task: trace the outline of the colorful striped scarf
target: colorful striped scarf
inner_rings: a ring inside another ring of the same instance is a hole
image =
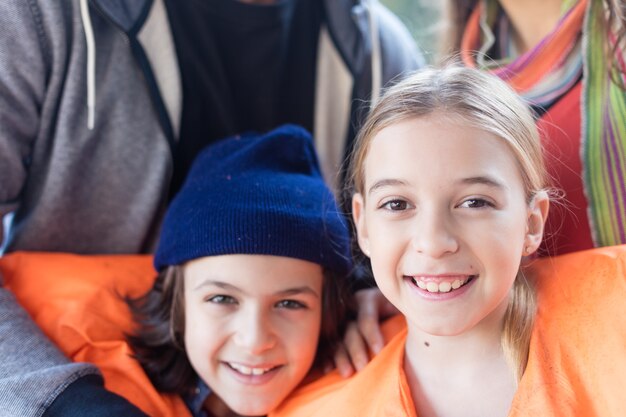
[[[548,107],[579,81],[582,74],[583,86],[581,109],[582,122],[581,155],[583,166],[583,177],[593,238],[595,246],[609,246],[626,243],[626,92],[615,80],[623,81],[626,68],[624,61],[625,48],[618,48],[617,69],[605,57],[605,41],[608,33],[609,47],[616,42],[615,32],[606,29],[603,17],[605,12],[602,0],[564,1],[563,14],[556,28],[537,45],[526,53],[516,57],[508,21],[495,0],[482,0],[469,18],[461,44],[461,55],[466,65],[483,68],[490,71],[508,82],[535,107]],[[486,57],[486,52],[497,47],[496,54],[504,58],[496,60]],[[491,28],[497,29],[495,36]]]

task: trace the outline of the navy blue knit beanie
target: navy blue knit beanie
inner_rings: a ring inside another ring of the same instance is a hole
[[[200,257],[227,254],[257,254],[290,257],[313,262],[345,275],[351,269],[349,232],[344,217],[339,211],[333,195],[322,179],[311,137],[307,131],[297,126],[285,125],[264,135],[250,134],[226,139],[208,147],[198,155],[183,186],[172,202],[166,214],[154,262],[157,270]]]

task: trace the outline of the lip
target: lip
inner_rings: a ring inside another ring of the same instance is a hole
[[[237,362],[231,362],[223,361],[221,363],[227,372],[240,383],[248,385],[262,385],[267,383],[270,381],[280,372],[284,365],[261,364],[259,365],[244,365]],[[242,365],[249,368],[258,368],[271,369],[260,375],[245,374],[232,367],[231,364]]]
[[[459,274],[455,273],[451,274],[421,274],[406,275],[403,276],[404,281],[414,293],[423,298],[432,301],[447,301],[461,296],[467,292],[479,278],[479,274]],[[449,292],[432,292],[419,288],[413,281],[414,277],[419,277],[421,281],[428,282],[433,282],[439,284],[445,282],[451,282],[457,279],[468,280],[464,285],[457,289]]]

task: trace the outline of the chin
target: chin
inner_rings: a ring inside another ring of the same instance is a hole
[[[273,402],[269,399],[251,399],[244,401],[239,401],[232,406],[228,405],[234,412],[242,416],[262,416],[266,415],[278,406],[278,401]]]
[[[452,320],[441,320],[437,322],[433,322],[425,323],[416,319],[414,327],[420,332],[431,336],[442,337],[458,336],[468,330],[467,325],[461,325],[458,321]],[[421,313],[423,318],[424,313]]]

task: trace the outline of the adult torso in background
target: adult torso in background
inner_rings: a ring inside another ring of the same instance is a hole
[[[282,1],[269,5],[246,4],[235,0],[166,0],[181,72],[183,92],[183,106],[180,136],[175,155],[174,175],[171,194],[178,190],[196,154],[209,143],[228,136],[252,130],[265,131],[284,123],[296,123],[311,131],[313,126],[314,91],[317,45],[322,15],[321,2],[314,0],[296,0]]]

